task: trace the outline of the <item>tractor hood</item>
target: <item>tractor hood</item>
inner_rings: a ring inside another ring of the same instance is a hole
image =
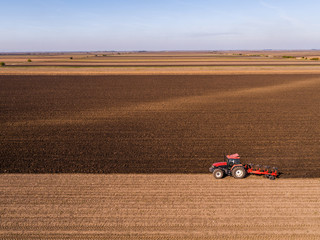
[[[217,167],[222,166],[226,166],[227,164],[227,162],[219,162],[215,163],[211,166]]]

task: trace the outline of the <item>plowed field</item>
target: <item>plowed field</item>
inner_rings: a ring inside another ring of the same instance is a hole
[[[272,181],[258,177],[252,177],[242,180],[227,178],[215,181],[211,175],[197,174],[132,174],[122,175],[112,174],[108,175],[86,174],[53,174],[35,175],[1,174],[0,179],[0,209],[1,213],[0,232],[0,239],[320,239],[320,179],[279,179]]]
[[[243,162],[274,166],[278,166],[284,177],[320,177],[320,123],[320,75],[250,74],[252,75],[198,75],[88,76],[0,76],[0,160],[2,173],[201,173],[207,173],[212,162],[221,160],[224,153],[239,153],[242,157]]]

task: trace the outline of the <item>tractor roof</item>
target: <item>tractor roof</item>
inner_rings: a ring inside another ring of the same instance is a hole
[[[234,153],[236,154],[227,155],[226,157],[229,159],[240,159],[240,157],[238,153]]]

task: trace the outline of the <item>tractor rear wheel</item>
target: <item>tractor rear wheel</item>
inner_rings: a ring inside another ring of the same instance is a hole
[[[241,179],[245,177],[246,176],[246,172],[244,168],[242,167],[235,167],[232,171],[232,176],[237,179]]]
[[[224,174],[224,172],[220,169],[215,169],[213,173],[213,175],[216,179],[220,179],[223,178]]]

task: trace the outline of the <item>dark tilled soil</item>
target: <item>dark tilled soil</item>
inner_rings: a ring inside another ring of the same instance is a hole
[[[180,75],[170,76],[0,76],[0,172],[20,173],[207,173],[212,162],[223,160],[224,153],[240,153],[243,162],[275,166],[279,167],[283,177],[320,177],[320,75],[279,75],[201,76]]]

